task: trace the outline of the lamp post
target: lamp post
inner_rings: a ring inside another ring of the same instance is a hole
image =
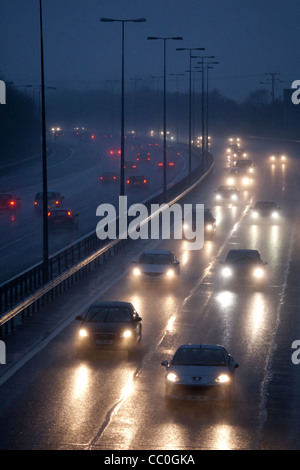
[[[166,146],[166,42],[169,40],[182,40],[182,37],[155,37],[151,36],[146,38],[149,40],[162,40],[164,44],[164,89],[163,122],[163,159],[164,163],[163,170],[163,185],[164,203],[167,199],[167,175],[166,171],[167,169]]]
[[[140,81],[140,82],[144,80],[141,78],[130,78],[130,80],[134,82],[134,128],[135,138],[137,135],[137,126],[138,128],[137,121],[137,82]]]
[[[202,162],[203,166],[206,162],[205,161],[205,150],[206,146],[205,137],[205,101],[204,80],[204,59],[209,58],[215,58],[215,56],[202,56],[198,58],[202,59],[200,60],[202,61],[197,63],[201,64],[202,71],[202,147]]]
[[[124,121],[124,61],[124,45],[125,23],[132,22],[137,23],[146,22],[146,18],[125,19],[101,18],[100,21],[103,22],[107,22],[111,23],[114,22],[118,22],[122,24],[122,62],[121,95],[121,156],[120,161],[121,159],[120,178],[120,194],[122,197],[125,193],[125,172],[124,168],[125,160],[125,144]]]
[[[49,278],[49,257],[48,234],[48,198],[47,175],[47,158],[46,135],[45,99],[44,71],[43,37],[43,31],[42,8],[42,0],[40,0],[39,3],[40,29],[40,42],[41,64],[41,104],[42,126],[42,171],[43,175],[42,179],[43,183],[43,281],[44,283],[48,282]]]
[[[192,131],[192,72],[191,70],[192,58],[197,58],[194,56],[192,56],[192,51],[203,50],[205,50],[205,48],[178,48],[175,50],[180,51],[189,51],[189,167],[188,171],[190,177],[192,169],[191,160],[191,151]]]
[[[209,105],[208,107],[209,93],[209,69],[213,69],[214,67],[209,66],[214,64],[215,65],[220,63],[218,62],[209,62],[205,65],[207,65],[206,70],[207,68],[207,72],[206,95],[206,155],[208,155],[209,147],[209,140],[208,129],[209,127],[208,122],[209,118],[208,113]]]
[[[179,93],[178,78],[179,76],[183,76],[186,74],[180,73],[171,73],[170,76],[175,76],[176,78],[176,140],[178,144],[179,126]]]

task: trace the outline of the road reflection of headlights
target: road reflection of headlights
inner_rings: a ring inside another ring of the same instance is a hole
[[[174,383],[179,381],[179,379],[176,374],[173,373],[169,373],[167,376],[167,380]]]
[[[220,375],[215,379],[215,383],[224,384],[224,383],[228,383],[230,381],[230,377],[226,374],[222,374]]]
[[[175,275],[175,271],[173,269],[169,269],[166,273],[167,276],[169,277],[173,277]]]
[[[130,330],[126,330],[120,335],[125,338],[130,338],[132,335],[132,331]]]
[[[138,268],[134,268],[133,273],[135,276],[139,276],[141,273],[140,269]]]
[[[80,329],[79,334],[80,337],[88,337],[88,331],[85,329]]]
[[[256,268],[253,273],[254,277],[258,279],[262,278],[264,275],[264,270],[261,268]]]
[[[224,277],[226,277],[227,278],[231,276],[232,274],[232,270],[228,267],[224,267],[222,271],[223,278]]]
[[[236,201],[237,200],[237,196],[238,195],[234,194],[231,196],[231,200]]]
[[[277,219],[279,215],[278,212],[274,211],[272,214],[272,218]]]

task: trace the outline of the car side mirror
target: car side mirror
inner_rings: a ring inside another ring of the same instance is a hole
[[[75,320],[80,321],[84,320],[82,319],[84,318],[80,315],[78,316],[77,317],[76,315]]]
[[[179,265],[180,263],[180,261],[179,260],[175,260],[174,263],[174,265]]]
[[[169,365],[169,364],[167,360],[165,360],[161,362],[161,365],[166,367],[167,369]]]
[[[233,367],[235,368],[239,368],[239,364],[238,363],[234,363]]]
[[[135,321],[137,322],[142,321],[142,318],[138,315],[137,315],[134,320]]]

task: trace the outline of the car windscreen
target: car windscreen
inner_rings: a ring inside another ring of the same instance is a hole
[[[261,262],[260,256],[258,252],[248,252],[232,251],[231,253],[230,251],[226,258],[226,263],[249,263],[253,262],[254,263]]]
[[[116,307],[100,307],[94,306],[89,309],[85,318],[86,321],[93,322],[131,322],[131,317],[130,311],[128,308]]]
[[[252,166],[252,162],[249,160],[238,160],[236,163],[236,167],[244,168],[247,167]]]
[[[143,254],[140,259],[139,262],[140,264],[144,264],[163,265],[170,265],[172,264],[172,260],[170,255],[166,254]]]
[[[276,207],[276,203],[274,202],[259,202],[255,204],[255,209],[275,209]]]
[[[219,349],[202,348],[200,347],[193,348],[189,347],[190,348],[180,348],[175,354],[172,363],[174,365],[190,365],[213,366],[222,366],[226,365],[226,362],[223,351]]]

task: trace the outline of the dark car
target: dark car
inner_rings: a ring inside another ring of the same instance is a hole
[[[142,334],[142,327],[141,323],[142,319],[138,314],[133,305],[129,302],[110,301],[106,302],[99,302],[94,304],[89,308],[84,316],[77,316],[75,319],[81,322],[77,335],[77,353],[83,354],[89,351],[103,350],[127,350],[129,355],[134,353],[141,340]]]
[[[265,267],[266,263],[262,261],[261,256],[258,250],[248,249],[234,249],[229,251],[225,260],[225,262],[220,262],[223,266],[221,272],[222,281],[223,285],[238,283],[244,283],[264,287],[266,280],[266,272]]]
[[[253,173],[254,171],[254,166],[252,160],[248,159],[240,159],[236,161],[235,166],[235,167],[239,169],[246,170],[248,174],[249,173]]]
[[[142,154],[138,153],[136,160],[141,163],[148,163],[152,160],[151,159],[150,153],[144,154]]]
[[[124,164],[124,169],[137,169],[137,164],[134,162],[129,161]]]
[[[216,220],[211,211],[211,209],[204,209],[204,237],[207,238],[213,238],[215,234],[216,230]],[[197,209],[192,209],[192,230],[194,233],[197,228],[196,223],[196,215]],[[183,228],[185,231],[188,227],[183,217]]]
[[[105,183],[112,183],[117,182],[117,174],[113,172],[104,172],[100,177],[100,182]]]
[[[216,201],[221,202],[226,202],[237,203],[239,199],[239,193],[238,189],[234,186],[227,185],[220,185],[216,192]]]
[[[62,196],[60,192],[52,191],[48,191],[47,196],[48,205],[48,209],[58,208],[63,207],[64,203],[64,196]],[[35,199],[34,204],[36,210],[40,210],[43,209],[43,192],[39,192],[35,195]]]
[[[4,193],[0,194],[0,210],[12,210],[19,209],[20,207],[20,199],[19,197],[15,197],[11,194]]]
[[[279,212],[281,208],[277,206],[276,202],[272,201],[257,201],[253,208],[252,209],[251,217],[252,221],[259,221],[267,219],[270,219],[275,222],[278,221],[279,217]]]
[[[126,181],[127,181],[127,186],[133,187],[136,188],[147,188],[149,184],[149,178],[139,175],[135,176],[129,176]]]
[[[224,347],[220,345],[200,344],[186,344],[179,347],[175,353],[170,363],[166,359],[160,363],[166,368],[165,383],[165,397],[168,402],[175,399],[179,400],[225,402],[231,402],[233,396],[234,388],[235,369],[239,366],[238,365]]]
[[[68,209],[51,209],[48,213],[48,220],[49,228],[58,230],[65,229],[78,230],[78,216],[79,215]]]

